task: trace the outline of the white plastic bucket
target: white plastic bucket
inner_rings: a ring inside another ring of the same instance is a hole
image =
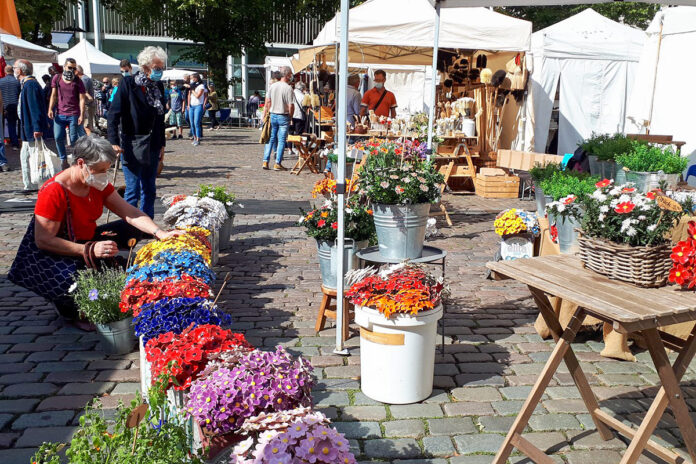
[[[437,323],[443,314],[442,306],[419,314],[415,316],[400,314],[387,319],[376,310],[355,305],[355,321],[360,327],[361,381],[361,388],[364,394],[373,399],[384,403],[395,404],[405,404],[419,402],[431,396],[433,386],[435,353],[437,332]]]

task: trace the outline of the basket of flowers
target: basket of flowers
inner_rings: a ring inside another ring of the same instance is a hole
[[[539,226],[536,214],[522,210],[513,208],[505,210],[498,214],[494,222],[495,231],[501,238],[501,246],[500,251],[502,259],[509,260],[511,259],[532,257],[534,250],[534,239],[539,233]]]

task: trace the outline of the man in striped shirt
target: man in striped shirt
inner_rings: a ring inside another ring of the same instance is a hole
[[[19,99],[20,87],[20,83],[14,75],[12,66],[5,67],[6,76],[0,79],[0,90],[3,96],[3,113],[5,122],[8,127],[8,133],[10,138],[10,142],[13,147],[19,148],[19,144],[17,128],[18,118],[17,108]]]

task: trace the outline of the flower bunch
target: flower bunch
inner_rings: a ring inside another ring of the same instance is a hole
[[[230,464],[262,464],[291,463],[302,464],[306,463],[347,464],[352,464],[356,462],[354,455],[350,452],[349,443],[345,436],[328,425],[328,419],[320,413],[301,415],[283,431],[269,430],[260,434],[256,440],[252,436],[238,444],[233,450]]]
[[[319,196],[326,196],[336,193],[336,180],[328,178],[323,178],[315,183],[311,192],[312,198],[316,198]]]
[[[578,197],[573,194],[570,194],[556,201],[546,204],[546,211],[556,217],[570,217],[579,218],[582,214],[582,209],[581,204],[578,200]]]
[[[306,229],[307,235],[316,239],[333,241],[337,238],[338,230],[338,212],[336,200],[327,200],[321,207],[306,212],[302,210],[298,224]],[[344,211],[345,229],[345,236],[357,241],[368,240],[372,239],[376,234],[371,210],[362,203],[357,196],[351,196],[346,203],[346,207]]]
[[[220,202],[225,206],[227,211],[230,216],[234,215],[232,209],[235,204],[236,197],[234,194],[230,193],[222,186],[214,186],[211,184],[201,184],[196,194],[199,198],[204,198],[206,197],[211,198]]]
[[[209,265],[211,261],[211,250],[206,244],[200,240],[198,236],[192,233],[187,233],[181,235],[170,237],[163,240],[155,240],[145,245],[138,251],[134,260],[134,264],[138,265],[147,264],[153,264],[162,260],[157,257],[162,252],[167,251],[177,253],[185,250],[200,254]]]
[[[162,197],[162,202],[165,206],[170,207],[181,201],[185,200],[187,197],[187,195],[179,194],[177,195],[170,195]]]
[[[242,357],[234,368],[219,368],[207,377],[198,379],[192,383],[187,402],[187,413],[198,421],[205,430],[218,434],[224,434],[235,430],[242,426],[245,420],[264,412],[284,410],[311,405],[312,367],[300,358],[296,361],[279,345],[274,353],[255,350]]]
[[[177,253],[173,253],[169,251],[164,251],[159,253],[157,262],[154,264],[139,266],[135,265],[130,267],[127,271],[128,274],[127,285],[133,280],[146,280],[151,281],[160,280],[164,280],[168,278],[176,278],[184,274],[201,279],[208,285],[212,285],[215,279],[215,274],[208,265],[203,256],[193,251],[185,250]]]
[[[185,390],[190,386],[192,381],[198,377],[206,366],[212,354],[236,348],[246,351],[253,349],[242,334],[223,329],[215,325],[206,324],[195,327],[189,327],[177,335],[171,332],[163,333],[148,341],[145,348],[147,360],[152,363],[152,378],[157,378],[163,373],[170,373],[177,382],[172,386],[176,390]]]
[[[688,226],[689,238],[684,241],[680,241],[673,249],[670,257],[673,263],[669,276],[669,281],[677,284],[686,289],[696,289],[696,222],[689,221]]]
[[[360,270],[360,275],[366,275],[359,281],[351,285],[345,296],[354,304],[376,309],[387,318],[396,313],[411,314],[415,315],[423,311],[431,310],[440,304],[444,287],[444,282],[442,278],[436,279],[420,267],[410,264],[399,264],[379,273],[375,270],[369,271]],[[350,274],[347,278],[351,280]]]
[[[75,277],[75,282],[70,290],[73,298],[81,314],[85,316],[89,321],[98,324],[105,324],[122,320],[130,316],[127,310],[122,312],[119,308],[119,293],[126,279],[125,273],[120,269],[107,269],[101,270],[87,269],[78,271]]]
[[[605,179],[596,184],[596,190],[582,201],[584,208],[582,223],[583,232],[588,236],[631,246],[640,246],[659,245],[667,242],[666,235],[680,216],[685,213],[661,209],[658,205],[656,199],[662,193],[653,191],[646,194],[640,193],[631,183],[620,186],[614,185],[613,181]]]
[[[528,231],[526,223],[518,213],[517,209],[513,208],[505,210],[497,215],[494,224],[496,234],[502,236],[520,233]]]
[[[138,316],[143,306],[167,298],[208,298],[212,297],[212,292],[210,286],[201,279],[193,277],[187,274],[183,274],[180,278],[169,277],[161,281],[151,281],[134,279],[130,280],[121,293],[121,300],[119,306],[122,312],[132,311],[134,316]]]
[[[195,225],[211,231],[220,229],[224,221],[229,217],[224,204],[209,197],[201,198],[194,196],[187,196],[186,198],[170,206],[163,216],[163,221],[167,224],[179,228],[183,228]]]
[[[136,335],[142,336],[145,342],[167,332],[180,333],[191,325],[197,326],[209,324],[220,325],[231,325],[231,315],[219,311],[209,300],[202,298],[174,298],[172,299],[165,299],[143,306],[138,316],[134,319],[135,331]]]

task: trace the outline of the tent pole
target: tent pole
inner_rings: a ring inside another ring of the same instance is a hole
[[[333,353],[347,355],[348,351],[344,348],[343,331],[343,313],[348,309],[344,307],[344,274],[345,210],[345,189],[346,139],[347,99],[348,43],[349,0],[341,0],[341,17],[340,60],[336,60],[337,65],[340,61],[337,108],[338,140],[338,169],[336,183],[336,189],[338,196],[338,232],[337,255],[336,318],[336,348]]]
[[[653,84],[651,97],[650,102],[650,107],[648,124],[646,128],[646,134],[649,134],[651,129],[653,113],[655,93],[657,80],[658,67],[660,58],[662,38],[663,38],[664,12],[660,19],[660,27],[658,39],[658,47],[656,60],[655,64]]]
[[[432,92],[431,103],[429,111],[428,133],[427,142],[427,157],[429,161],[432,153],[433,126],[436,112],[437,96],[436,92],[437,86],[437,65],[439,45],[440,17],[440,5],[439,0],[436,0],[435,7],[436,14],[434,30],[434,43],[433,50],[432,73]]]

